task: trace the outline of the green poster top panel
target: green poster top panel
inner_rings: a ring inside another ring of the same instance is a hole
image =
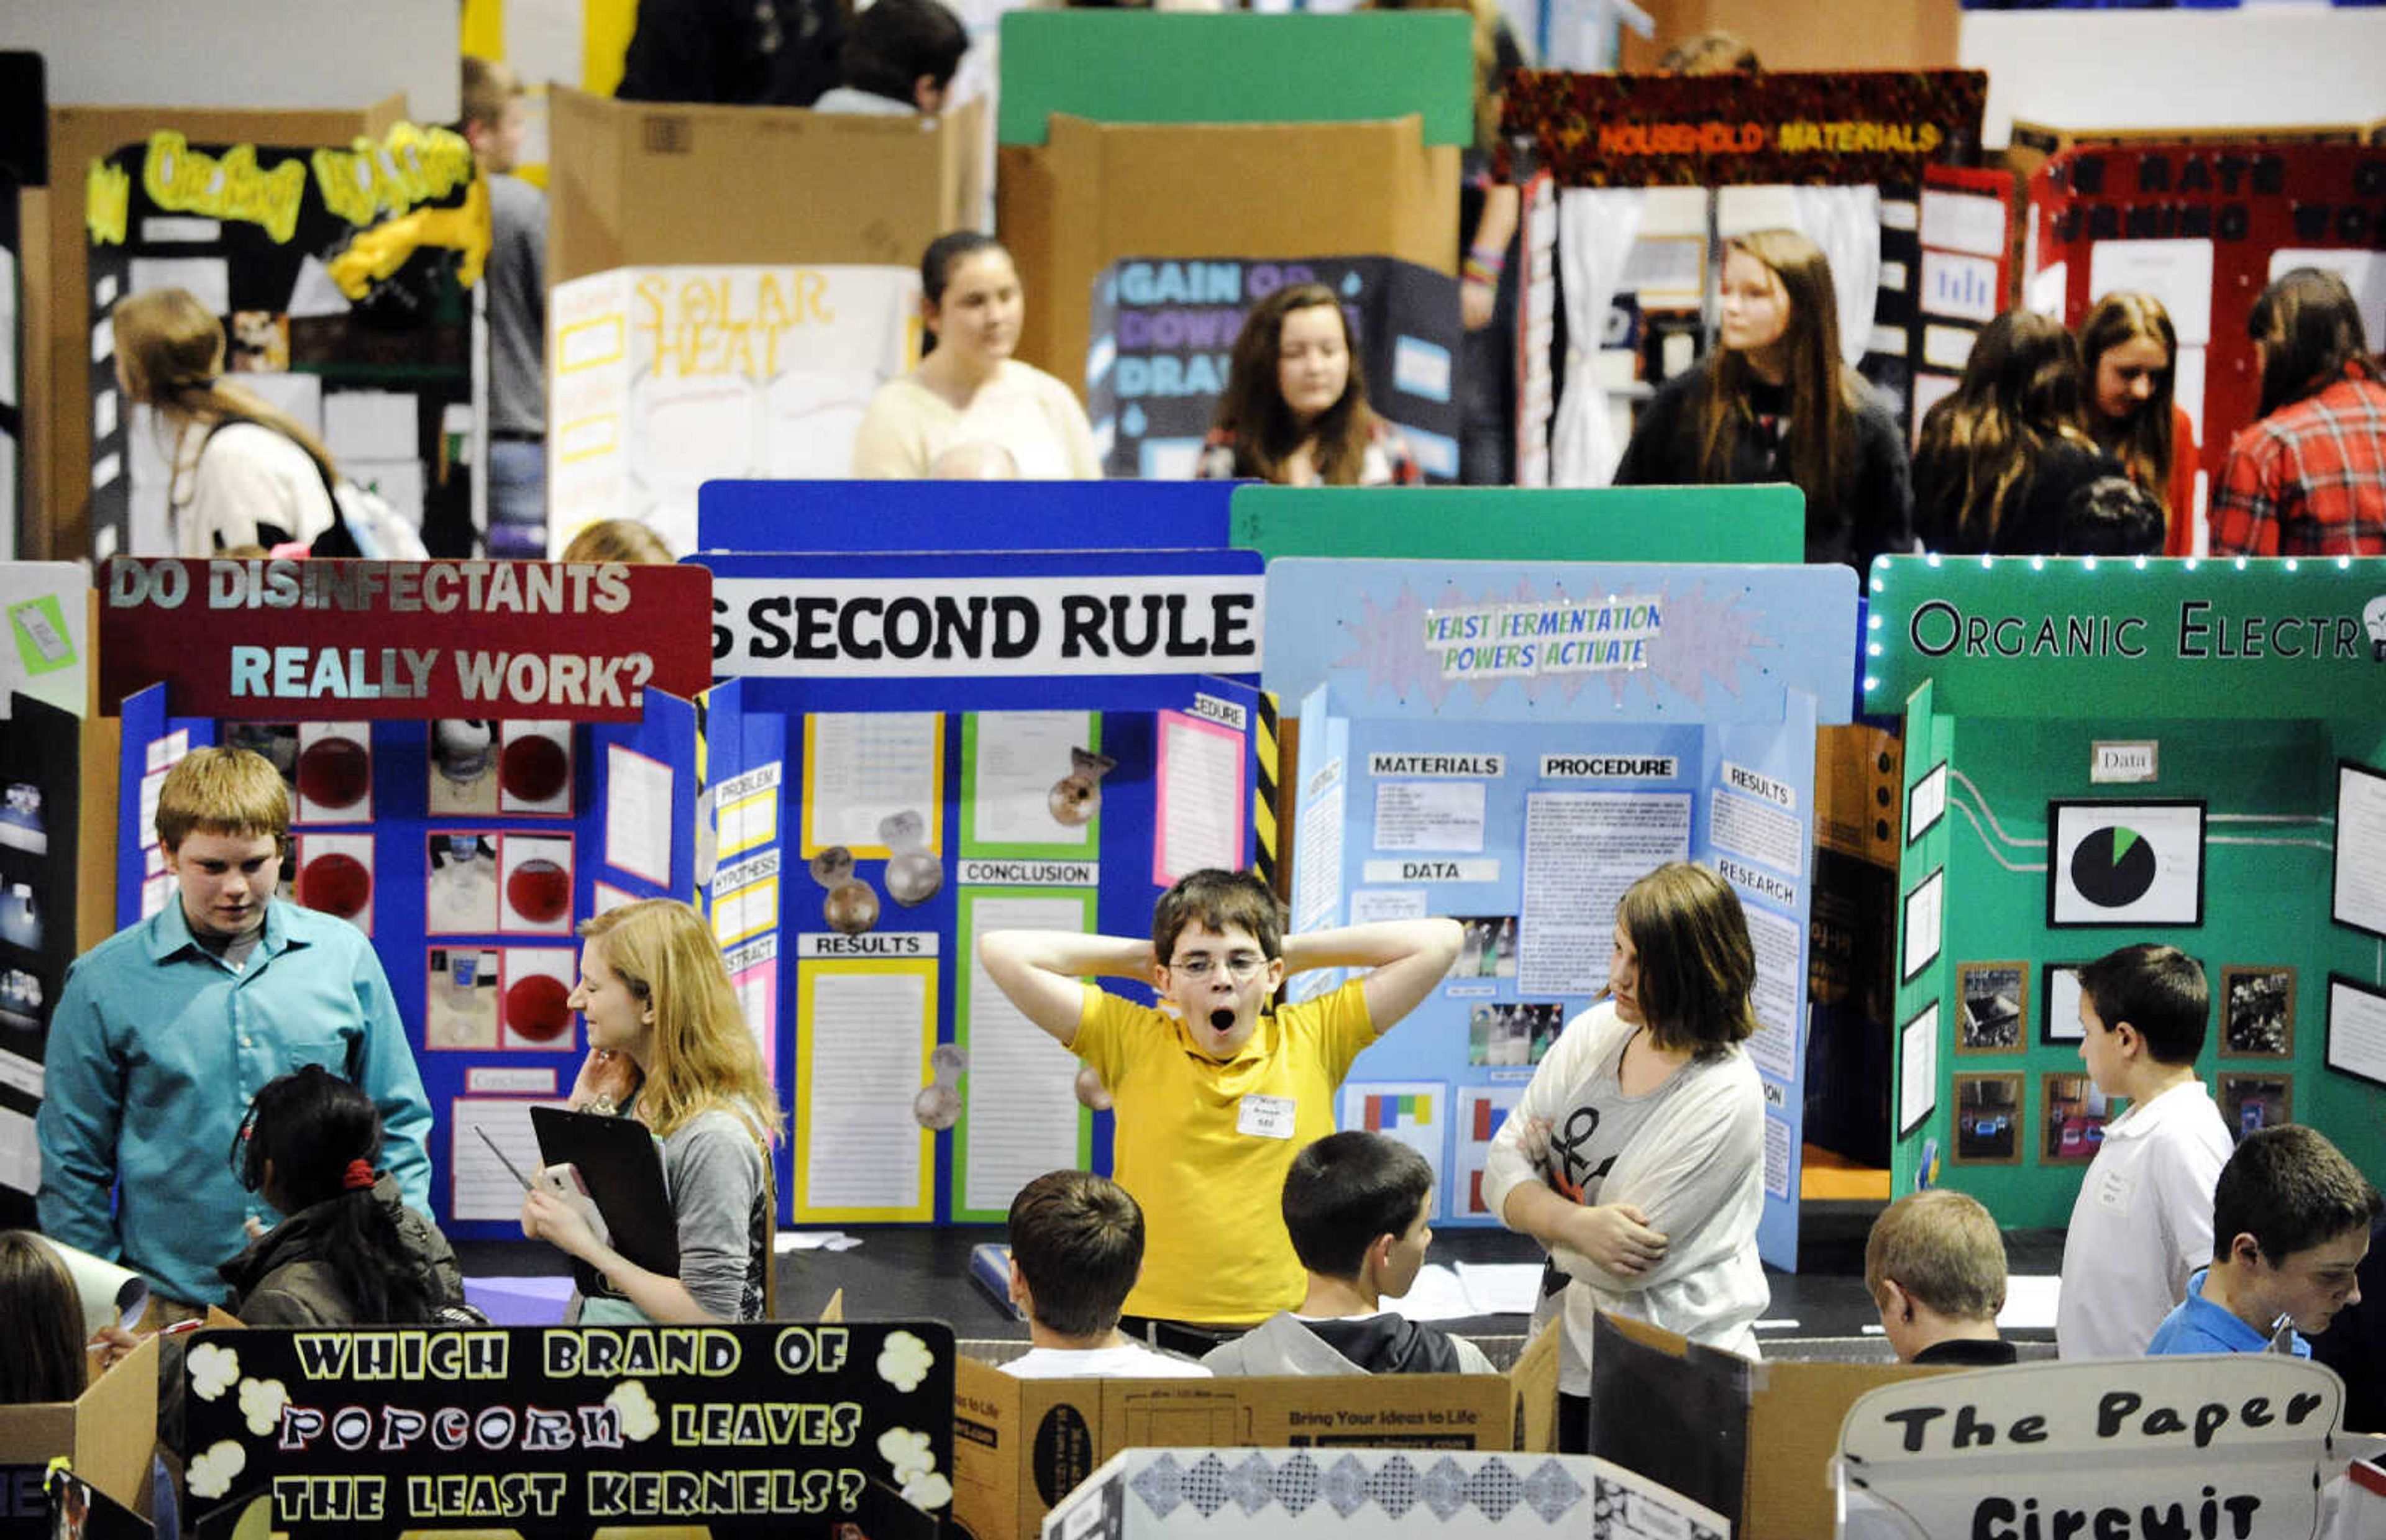
[[[1232,545],[1275,558],[1292,557],[1360,557],[1389,559],[1801,564],[1804,554],[1803,495],[1790,485],[1549,489],[1426,487],[1389,488],[1295,488],[1255,484],[1237,488],[1231,503]]]
[[[1881,557],[1871,571],[1863,700],[1867,713],[1894,714],[1926,682],[1933,686],[1936,710],[1954,716],[2024,718],[2333,719],[2386,717],[2386,558],[2091,558]]]
[[[1425,144],[1464,146],[1474,143],[1472,19],[1464,10],[1325,15],[1023,9],[1006,12],[1000,19],[998,143],[1041,145],[1050,114],[1062,113],[1107,123],[1165,124],[1368,121],[1422,114]]]

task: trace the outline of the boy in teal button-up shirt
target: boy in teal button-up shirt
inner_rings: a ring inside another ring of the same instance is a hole
[[[428,1211],[430,1112],[385,975],[366,937],[345,921],[273,899],[291,820],[287,789],[268,760],[245,749],[200,748],[178,762],[160,787],[157,828],[178,901],[96,946],[74,964],[51,1020],[38,1130],[42,1161],[39,1220],[48,1236],[138,1271],[167,1299],[192,1307],[222,1301],[227,1288],[217,1269],[244,1247],[243,1219],[276,1220],[236,1179],[229,1158],[250,1099],[269,1080],[318,1062],[361,1087],[382,1112],[387,1164],[408,1206]]]

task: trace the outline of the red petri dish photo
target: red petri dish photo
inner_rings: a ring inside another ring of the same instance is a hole
[[[355,806],[365,798],[371,786],[371,760],[366,747],[346,736],[326,736],[309,745],[298,757],[294,776],[302,796],[320,808],[338,809]]]
[[[545,734],[528,733],[507,743],[501,752],[499,769],[500,785],[507,795],[521,802],[543,803],[550,802],[564,791],[570,773],[570,757],[564,746]]]
[[[305,863],[298,875],[295,891],[299,902],[307,908],[345,919],[352,919],[367,908],[372,891],[372,875],[363,862],[350,855],[336,852],[321,855]]]
[[[523,920],[534,924],[549,924],[565,916],[571,902],[571,873],[558,862],[541,857],[524,861],[514,868],[507,880],[508,902]]]
[[[568,1006],[569,989],[561,981],[546,974],[531,974],[514,982],[506,991],[505,1010],[507,1024],[516,1033],[534,1041],[546,1042],[561,1036],[571,1029],[571,1013]]]

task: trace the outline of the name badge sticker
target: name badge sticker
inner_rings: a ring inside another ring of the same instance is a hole
[[[1293,1097],[1251,1094],[1241,1098],[1238,1107],[1237,1131],[1239,1134],[1288,1141],[1294,1135],[1296,1102]]]

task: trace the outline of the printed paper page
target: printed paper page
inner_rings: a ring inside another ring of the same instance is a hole
[[[845,845],[860,858],[890,855],[880,834],[881,820],[907,811],[924,820],[924,850],[941,854],[941,774],[942,717],[936,713],[811,713],[805,718],[804,813],[804,857],[832,845]]]
[[[977,939],[986,932],[1007,929],[1051,930],[1085,933],[1090,930],[1089,895],[994,896],[977,893],[967,899],[969,924],[963,940],[970,959],[962,1040],[967,1043],[959,1207],[980,1213],[1003,1213],[1020,1188],[1037,1175],[1077,1164],[1080,1110],[1074,1089],[1079,1060],[1016,1008],[995,985],[977,958]]]
[[[932,1026],[934,962],[803,965],[799,969],[808,1008],[803,1016],[807,1095],[798,1114],[807,1153],[797,1204],[804,1208],[884,1210],[887,1218],[926,1217],[922,1213],[922,1130],[912,1118],[911,1102],[926,1079],[923,1044]]]
[[[1616,904],[1631,883],[1663,862],[1688,859],[1691,813],[1690,795],[1551,792],[1527,794],[1526,819],[1518,991],[1525,996],[1597,994],[1607,986]]]
[[[977,713],[973,716],[972,834],[979,844],[1085,846],[1090,834],[1088,825],[1064,823],[1051,814],[1051,788],[1073,771],[1072,749],[1089,748],[1094,718],[1085,711],[1008,711]]]
[[[1242,866],[1243,773],[1244,735],[1178,712],[1162,712],[1158,770],[1154,884],[1165,888],[1187,872],[1212,868],[1233,870]]]

